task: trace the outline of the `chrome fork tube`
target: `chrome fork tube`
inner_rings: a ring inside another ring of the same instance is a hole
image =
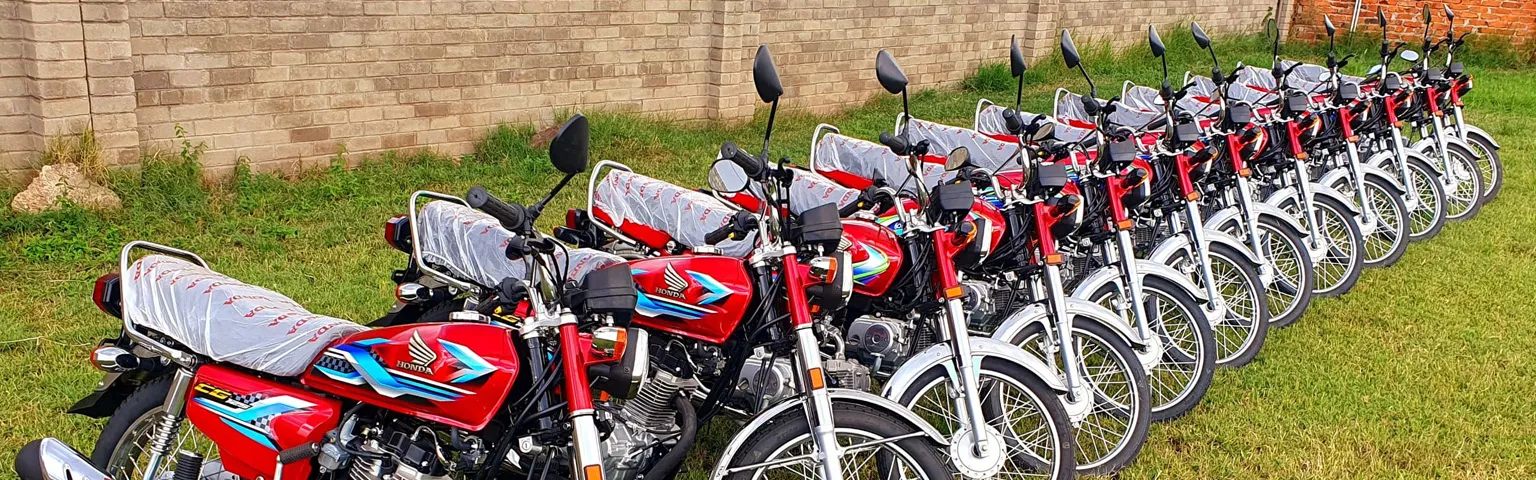
[[[960,394],[953,400],[956,408],[970,424],[971,431],[974,438],[977,457],[986,457],[989,453],[990,446],[985,433],[987,424],[980,403],[981,390],[979,384],[979,373],[976,363],[972,361],[972,354],[964,309],[959,298],[946,300],[944,310],[952,348],[954,367],[959,380]]]
[[[1405,185],[1412,185],[1412,183],[1408,169],[1407,149],[1404,143],[1400,127],[1391,126],[1391,147],[1394,151],[1401,177]]]
[[[1224,305],[1223,298],[1214,283],[1214,279],[1210,267],[1210,262],[1207,243],[1203,231],[1203,222],[1197,205],[1192,202],[1186,202],[1186,212],[1189,222],[1187,229],[1192,239],[1192,249],[1202,278],[1202,282],[1213,307],[1218,307]]]
[[[162,461],[173,453],[172,448],[176,447],[179,429],[183,416],[187,394],[194,376],[193,370],[189,368],[178,368],[174,374],[170,389],[163,404],[164,409],[152,435],[150,448],[151,456],[141,478],[145,480],[153,480],[159,477]]]
[[[1306,160],[1296,159],[1295,163],[1299,194],[1301,198],[1300,205],[1309,233],[1312,238],[1314,250],[1321,251],[1328,247],[1319,228],[1315,207],[1313,203],[1313,194],[1310,183],[1309,175],[1307,170],[1308,166]]]
[[[1362,169],[1360,162],[1357,143],[1345,140],[1348,165],[1354,185],[1358,204],[1361,209],[1362,229],[1374,230],[1377,219],[1376,213],[1373,206],[1367,197]]]
[[[842,449],[836,438],[835,426],[831,398],[825,386],[825,375],[822,368],[818,345],[810,323],[794,327],[797,345],[796,356],[800,364],[797,375],[802,391],[808,392],[809,403],[805,411],[820,458],[818,458],[822,471],[822,478],[830,480],[840,480],[844,479],[841,467]],[[819,379],[812,378],[812,372],[823,377]]]
[[[1261,267],[1261,278],[1267,279],[1266,284],[1271,283],[1277,278],[1274,265],[1268,257],[1268,252],[1262,242],[1259,230],[1259,215],[1250,202],[1261,201],[1253,198],[1249,178],[1240,176],[1237,179],[1237,186],[1239,193],[1238,203],[1242,212],[1242,218],[1245,223],[1246,234],[1250,246],[1255,254],[1259,258]]]
[[[1055,318],[1057,330],[1057,340],[1060,351],[1060,356],[1068,390],[1067,395],[1069,400],[1075,402],[1080,400],[1077,396],[1084,381],[1082,374],[1079,370],[1080,362],[1072,334],[1072,318],[1066,311],[1066,300],[1062,285],[1059,265],[1047,264],[1044,268],[1051,311]]]
[[[1122,229],[1116,233],[1119,256],[1119,261],[1126,286],[1125,291],[1133,315],[1132,319],[1139,335],[1144,342],[1153,337],[1148,326],[1149,322],[1143,301],[1143,281],[1137,269],[1134,253],[1134,243],[1130,231]]]

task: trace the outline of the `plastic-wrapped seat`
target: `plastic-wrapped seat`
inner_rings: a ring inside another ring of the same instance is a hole
[[[1115,102],[1116,108],[1109,114],[1107,119],[1111,125],[1128,127],[1140,132],[1146,130],[1148,125],[1164,116],[1164,103],[1158,90],[1146,86],[1134,85],[1127,82],[1127,87],[1123,90],[1120,101]],[[1149,129],[1160,132],[1163,128]]]
[[[1016,142],[998,139],[969,128],[955,127],[913,118],[906,123],[906,128],[910,138],[915,141],[926,140],[930,141],[930,152],[941,156],[960,147],[966,147],[970,156],[970,162],[974,165],[992,171],[1011,165],[1016,169],[1019,164],[1018,156],[1020,147]]]
[[[132,294],[125,296],[124,312],[136,327],[146,328],[170,338],[192,352],[223,362],[278,376],[295,376],[303,372],[324,349],[346,335],[365,330],[364,326],[348,320],[312,313],[290,298],[272,290],[248,284],[182,259],[156,254],[142,257],[123,273],[124,289],[131,289]]]
[[[667,249],[670,242],[689,249],[709,245],[703,240],[707,234],[726,225],[738,209],[706,194],[625,170],[612,169],[592,188],[592,215],[597,219],[653,249]],[[756,244],[755,233],[741,240],[726,240],[714,245],[725,255],[740,257],[748,255]]]
[[[861,189],[878,183],[894,188],[904,187],[909,190],[916,187],[909,182],[911,171],[906,158],[898,155],[883,145],[842,135],[833,131],[823,131],[826,127],[820,127],[817,132],[810,161],[813,170],[839,184],[852,188]],[[921,178],[926,186],[936,186],[945,176],[943,157],[935,157],[936,162],[924,161],[921,166]]]
[[[794,177],[788,192],[789,208],[790,213],[798,215],[812,208],[833,203],[840,210],[858,200],[861,194],[859,190],[844,186],[810,170],[788,166],[793,171]],[[735,193],[720,193],[721,197],[751,212],[761,212],[761,200],[763,196],[759,185],[754,182],[749,182],[743,171],[736,164],[729,162],[716,162],[712,167],[713,173],[723,179],[727,185],[748,184],[750,189]]]
[[[1184,97],[1180,98],[1176,104],[1181,111],[1187,112],[1204,121],[1218,119],[1221,113],[1221,100],[1217,85],[1213,80],[1205,76],[1193,76],[1188,80],[1189,86]]]
[[[420,250],[423,262],[443,268],[454,277],[486,287],[493,287],[503,279],[509,277],[528,280],[528,261],[507,259],[505,249],[515,234],[501,226],[500,222],[489,215],[464,205],[449,201],[435,201],[427,204],[417,216],[417,234],[421,241]],[[570,249],[557,249],[553,256],[555,267],[564,269],[563,278],[577,280],[594,270],[625,261],[619,256],[588,248]]]

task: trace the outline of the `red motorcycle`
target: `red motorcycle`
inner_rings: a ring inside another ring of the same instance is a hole
[[[354,479],[499,477],[504,471],[530,475],[559,469],[564,478],[603,479],[613,454],[604,443],[616,437],[611,425],[599,426],[597,410],[609,410],[643,390],[650,351],[645,331],[627,327],[638,297],[629,269],[621,264],[588,269],[579,277],[559,278],[555,255],[565,247],[532,229],[544,202],[527,207],[506,203],[477,187],[464,200],[430,193],[464,210],[479,209],[495,222],[472,227],[481,230],[499,229],[508,240],[499,258],[521,266],[523,275],[504,277],[494,285],[463,283],[469,297],[450,323],[403,323],[378,329],[312,313],[286,296],[215,272],[196,254],[146,242],[125,245],[118,272],[98,278],[93,299],[102,310],[125,321],[121,336],[104,340],[90,359],[107,374],[95,393],[75,405],[70,412],[108,420],[89,460],[51,437],[30,443],[17,455],[17,473],[26,480],[65,479],[257,478],[295,480],[339,475]],[[585,169],[588,137],[587,120],[579,115],[566,124],[550,144],[553,163],[570,178]],[[658,451],[649,474],[670,475],[681,461],[685,445],[674,454]],[[488,318],[521,311],[523,318],[510,326]],[[431,294],[426,289],[401,294]]]

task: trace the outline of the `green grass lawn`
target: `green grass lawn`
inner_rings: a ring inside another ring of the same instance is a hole
[[[1536,180],[1531,167],[1536,141],[1536,71],[1484,67],[1510,64],[1506,57],[1485,54],[1466,60],[1477,76],[1468,117],[1501,140],[1508,182],[1501,197],[1470,222],[1451,225],[1436,239],[1414,245],[1394,268],[1368,271],[1349,296],[1318,301],[1295,327],[1272,333],[1263,354],[1246,369],[1218,372],[1205,403],[1174,424],[1155,425],[1140,459],[1122,478],[1531,478],[1536,476],[1536,292]],[[532,128],[504,128],[490,135],[476,157],[452,160],[426,154],[385,156],[353,171],[321,170],[293,181],[241,174],[218,185],[200,186],[196,164],[172,158],[117,177],[112,185],[125,196],[125,211],[101,215],[72,210],[37,216],[0,216],[0,466],[0,478],[14,478],[9,468],[13,452],[29,439],[52,434],[88,452],[101,423],[61,413],[101,377],[85,361],[88,349],[100,337],[116,335],[121,323],[97,311],[89,299],[93,278],[114,268],[119,246],[133,239],[151,240],[199,252],[219,271],[283,292],[317,312],[367,322],[393,303],[389,273],[407,260],[381,241],[382,220],[405,209],[407,196],[417,188],[460,194],[478,183],[509,199],[532,202],[558,179],[541,152],[528,146]],[[691,186],[703,185],[705,168],[723,141],[756,144],[765,117],[745,125],[678,124],[623,115],[593,114],[593,158],[623,161],[643,173]],[[813,125],[829,121],[855,137],[872,138],[892,124],[900,103],[887,96],[848,112],[832,116],[785,115],[777,126],[773,153],[804,162]],[[1002,69],[988,67],[959,89],[925,91],[911,98],[914,116],[968,126],[977,98],[1010,99],[1013,89]],[[1160,72],[1141,46],[1119,58],[1100,48],[1086,60],[1100,85],[1116,91],[1124,79],[1155,86]],[[1028,74],[1024,109],[1046,112],[1055,87],[1083,90],[1086,85],[1051,59]],[[1186,69],[1208,73],[1209,61],[1182,32],[1165,32],[1176,77]],[[1269,64],[1262,38],[1219,39],[1222,60]],[[692,457],[688,478],[699,478],[733,427],[716,422]],[[547,211],[558,212],[584,202],[584,188],[571,188]],[[1296,47],[1286,55],[1318,61],[1316,48]],[[786,105],[794,106],[795,85],[787,85]],[[914,88],[927,88],[921,75],[913,77]]]

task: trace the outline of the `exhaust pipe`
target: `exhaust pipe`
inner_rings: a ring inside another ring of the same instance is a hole
[[[48,437],[32,441],[25,445],[17,454],[14,466],[15,471],[21,480],[111,480],[109,476],[95,468],[86,458],[69,446],[58,439]]]

